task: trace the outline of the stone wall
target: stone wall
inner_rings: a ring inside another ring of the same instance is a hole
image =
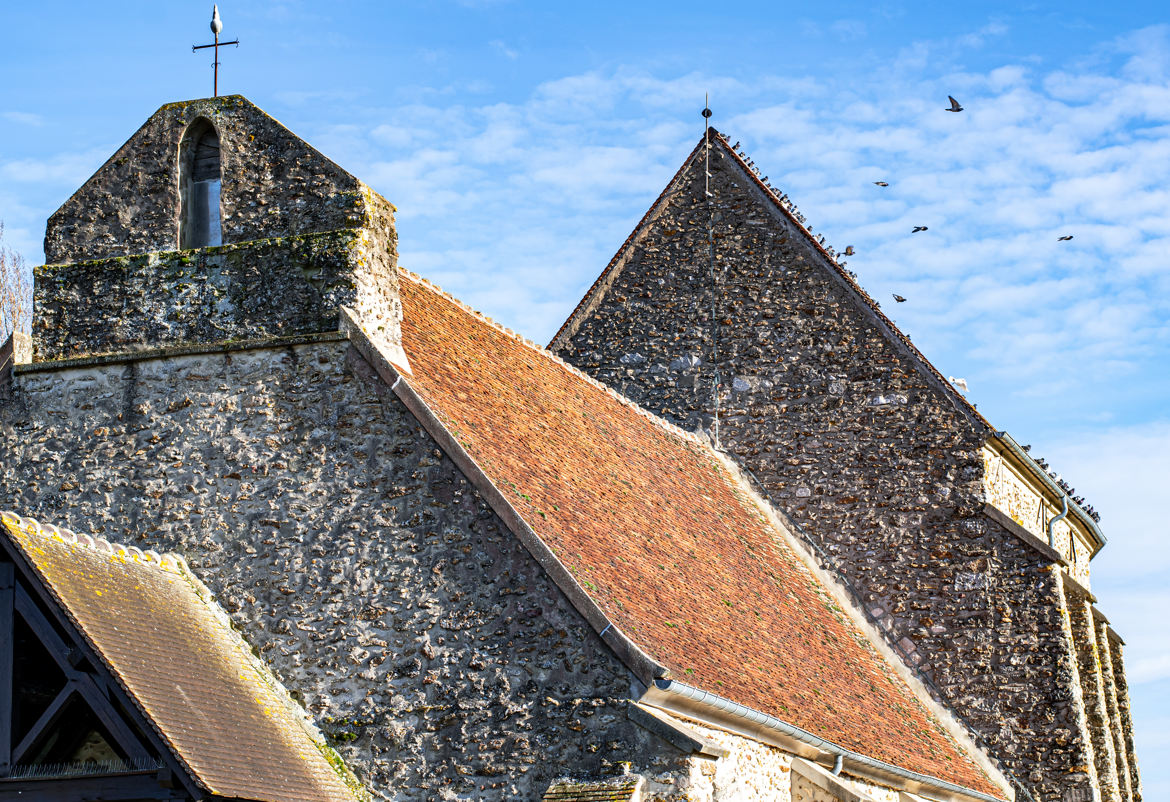
[[[705,201],[701,147],[619,256],[604,293],[589,299],[552,346],[567,360],[651,410],[687,428],[712,429],[715,348],[722,384],[719,443],[752,473],[772,502],[785,511],[848,584],[905,658],[990,746],[990,751],[1041,800],[1084,786],[1088,745],[1077,713],[1074,656],[1062,622],[1059,581],[1048,559],[984,513],[981,447],[988,432],[889,330],[795,223],[781,213],[720,143],[712,148],[712,207]],[[713,221],[717,291],[713,291],[707,239],[708,221]]]
[[[337,306],[354,303],[358,286],[355,277],[358,234],[353,230],[211,248],[115,258],[75,264],[42,266],[36,269],[33,332],[36,361],[140,349],[183,343],[211,342],[338,330]]]
[[[644,802],[783,802],[832,802],[862,798],[874,802],[901,802],[899,791],[844,773],[830,781],[805,779],[804,775],[817,773],[799,767],[800,760],[785,750],[689,719],[675,718],[676,722],[698,736],[726,751],[726,755],[717,759],[694,755],[681,767],[647,776],[643,791]],[[824,789],[830,783],[838,787]]]
[[[1106,701],[1106,690],[1097,646],[1090,600],[1075,590],[1070,590],[1066,596],[1072,630],[1076,649],[1078,674],[1090,738],[1092,759],[1101,802],[1119,802],[1120,796],[1115,755],[1110,727],[1110,719]]]
[[[1118,753],[1124,756],[1124,767],[1127,778],[1126,786],[1131,799],[1140,802],[1142,793],[1136,753],[1134,747],[1133,730],[1127,681],[1122,657],[1123,645],[1122,641],[1110,627],[1105,626],[1108,655],[1117,702],[1120,725],[1119,731],[1116,735],[1122,746]]]
[[[36,361],[136,350],[169,345],[297,335],[337,330],[339,305],[352,306],[379,331],[382,340],[397,344],[402,311],[398,290],[397,239],[392,206],[368,188],[360,186],[353,220],[359,227],[312,234],[253,240],[236,245],[115,257],[80,263],[48,265],[35,268],[33,334]]]
[[[214,124],[220,142],[222,231],[224,244],[326,231],[354,226],[360,213],[361,196],[359,182],[240,95],[168,104],[160,108],[48,221],[45,240],[45,257],[48,264],[104,259],[123,255],[176,250],[179,246],[179,145],[189,124],[202,118]]]
[[[344,340],[307,345],[115,361],[64,370],[40,367],[18,369],[15,386],[0,402],[0,494],[3,506],[44,521],[148,549],[180,551],[284,684],[304,704],[366,786],[380,799],[539,799],[553,775],[606,773],[606,762],[630,761],[648,775],[684,770],[687,757],[627,719],[626,701],[637,683],[415,420]]]

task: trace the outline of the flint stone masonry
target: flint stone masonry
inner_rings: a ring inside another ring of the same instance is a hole
[[[1104,625],[1108,647],[1108,654],[1114,691],[1117,699],[1117,707],[1120,731],[1115,735],[1121,746],[1117,752],[1124,757],[1123,774],[1126,778],[1126,785],[1133,800],[1141,799],[1141,788],[1136,754],[1134,746],[1129,694],[1122,656],[1123,643],[1110,626]]]
[[[0,498],[31,517],[147,549],[180,552],[277,676],[305,706],[367,788],[378,798],[400,800],[539,799],[553,776],[609,774],[608,763],[627,761],[651,776],[685,770],[687,756],[629,720],[626,706],[637,682],[400,402],[345,340],[308,345],[104,362],[74,369],[20,368],[14,385],[0,403]]]
[[[703,149],[700,145],[601,281],[550,346],[566,360],[645,407],[686,428],[712,430],[712,290],[706,228],[713,218],[718,292],[715,326],[723,390],[719,440],[848,584],[903,656],[988,745],[991,753],[1039,799],[1055,799],[1088,781],[1089,737],[1076,703],[1075,652],[1064,628],[1060,582],[1049,559],[985,514],[981,450],[988,433],[884,326],[797,225],[781,213],[720,141],[711,148],[712,206],[703,195]]]
[[[49,218],[45,240],[45,254],[48,264],[74,262],[178,249],[180,212],[179,150],[182,137],[193,121],[208,119],[218,132],[222,178],[221,205],[223,244],[351,228],[351,214],[361,195],[361,183],[240,95],[168,104],[160,108],[82,187]]]
[[[834,793],[826,793],[819,783],[804,779],[801,772],[808,773],[808,769],[794,768],[795,756],[779,748],[692,720],[679,717],[676,721],[726,751],[727,755],[717,760],[697,755],[691,756],[685,765],[676,769],[647,775],[643,793],[645,802],[779,802],[856,802],[861,799],[873,802],[901,802],[900,792],[845,773],[833,778]]]
[[[1121,798],[1117,768],[1117,760],[1111,730],[1111,717],[1107,705],[1107,687],[1096,637],[1090,599],[1072,588],[1065,592],[1077,654],[1078,670],[1083,702],[1091,736],[1091,746],[1094,768],[1102,802],[1118,802]]]

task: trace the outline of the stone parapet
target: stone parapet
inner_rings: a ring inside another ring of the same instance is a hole
[[[138,350],[170,344],[220,341],[321,332],[336,329],[338,306],[355,302],[358,282],[355,277],[358,236],[355,231],[342,231],[188,251],[176,251],[36,268],[35,275],[33,342],[36,362],[94,354]]]
[[[183,344],[294,336],[337,330],[340,306],[354,307],[382,339],[395,343],[401,314],[396,267],[396,239],[392,205],[362,185],[355,205],[357,227],[295,236],[261,239],[218,247],[114,257],[92,261],[37,267],[34,272],[33,359],[38,362]]]

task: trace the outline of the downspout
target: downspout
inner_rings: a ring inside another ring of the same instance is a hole
[[[1067,494],[1062,493],[1061,497],[1062,509],[1059,515],[1051,519],[1048,523],[1047,529],[1049,546],[1055,550],[1055,525],[1060,521],[1067,517],[1069,509]]]
[[[846,759],[856,765],[863,766],[882,774],[891,775],[928,787],[984,802],[1001,802],[996,797],[935,777],[899,767],[855,752],[819,737],[799,727],[717,695],[674,680],[660,678],[653,681],[657,690],[672,695],[745,719],[760,727],[774,731],[835,756],[833,773],[837,774],[843,766]]]

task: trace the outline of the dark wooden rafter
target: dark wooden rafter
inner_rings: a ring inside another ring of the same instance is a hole
[[[12,764],[11,724],[14,712],[13,685],[15,650],[15,623],[14,614],[15,572],[13,563],[0,562],[0,776],[7,774]]]
[[[44,734],[54,726],[77,691],[77,685],[72,681],[67,681],[64,687],[46,709],[18,745],[12,749],[11,758],[12,765],[19,765]]]
[[[131,761],[146,761],[152,757],[142,744],[141,740],[114,706],[109,696],[110,689],[107,683],[89,673],[78,670],[70,660],[71,647],[63,641],[22,586],[16,589],[16,611],[41,641],[64,673],[68,681],[87,703],[114,740]],[[30,736],[38,734],[30,731]]]

